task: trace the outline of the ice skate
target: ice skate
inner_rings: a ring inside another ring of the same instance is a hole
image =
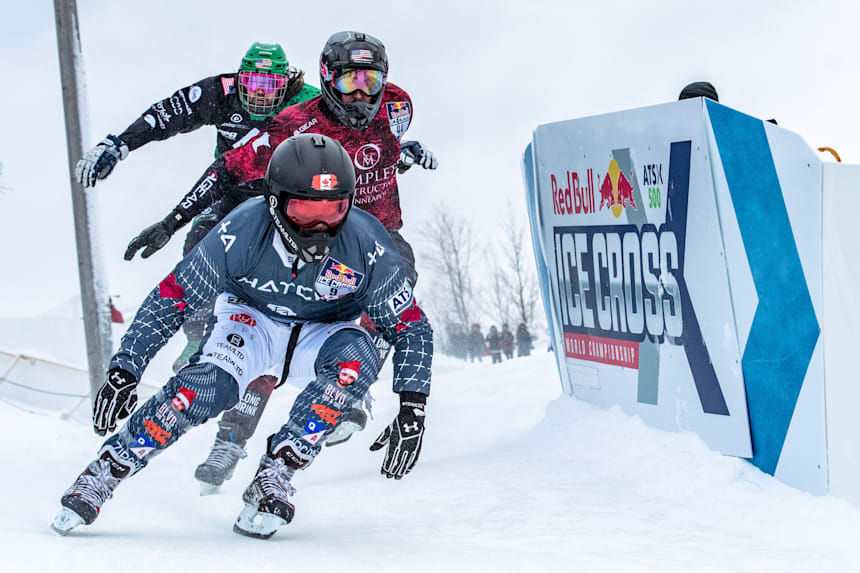
[[[81,525],[90,525],[98,516],[101,507],[107,499],[111,498],[114,490],[121,480],[112,473],[110,461],[103,456],[90,463],[61,498],[62,509],[55,519],[51,526],[54,531],[61,535],[66,535],[75,528]]]
[[[195,469],[195,477],[200,483],[200,495],[209,495],[215,493],[222,484],[231,478],[239,460],[248,456],[243,446],[216,437],[215,441],[207,459]]]
[[[243,493],[243,500],[246,505],[238,517],[233,528],[234,532],[254,538],[269,539],[281,525],[289,524],[293,518],[295,507],[289,502],[288,497],[294,495],[295,490],[289,482],[295,470],[286,466],[282,457],[273,458],[265,455],[261,458],[261,463],[253,480]]]

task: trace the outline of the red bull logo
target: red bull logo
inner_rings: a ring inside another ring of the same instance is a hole
[[[551,189],[553,201],[553,210],[554,214],[570,215],[583,213],[587,214],[595,212],[594,178],[592,169],[587,169],[584,182],[580,183],[579,173],[567,171],[565,176],[560,177],[561,184],[554,174],[551,174]],[[564,185],[566,177],[566,186]]]
[[[363,278],[363,274],[335,260],[330,258],[326,262],[316,282],[324,286],[333,287],[351,287],[347,290],[351,292],[359,285]]]
[[[336,272],[341,275],[354,275],[355,271],[345,265],[341,264],[337,264],[332,267],[332,270]]]
[[[609,208],[615,217],[619,218],[624,208],[630,206],[634,209],[638,209],[633,196],[633,187],[622,171],[617,161],[613,158],[609,165],[608,170],[599,189],[601,201],[598,209],[603,209],[605,204],[607,208]]]

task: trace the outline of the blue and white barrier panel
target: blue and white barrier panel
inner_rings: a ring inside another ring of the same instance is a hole
[[[708,100],[696,99],[538,126],[524,156],[523,167],[534,245],[562,383],[569,394],[605,406],[619,405],[657,428],[694,431],[717,451],[750,459],[755,465],[792,485],[814,493],[827,493],[823,339],[821,335],[822,299],[822,164],[799,135]]]

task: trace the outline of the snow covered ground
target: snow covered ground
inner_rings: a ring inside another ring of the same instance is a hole
[[[374,388],[377,401],[369,428],[341,447],[327,448],[309,469],[296,476],[296,519],[266,542],[233,534],[232,523],[241,508],[240,493],[253,474],[267,434],[275,429],[291,404],[295,391],[286,387],[275,393],[248,456],[219,495],[200,498],[192,470],[206,455],[216,427],[213,421],[195,430],[117,490],[95,523],[63,538],[49,530],[62,492],[92,457],[102,441],[82,422],[26,413],[7,402],[0,402],[4,430],[0,442],[5,461],[0,479],[0,551],[3,571],[123,572],[149,571],[439,571],[667,571],[857,571],[860,567],[860,508],[833,497],[818,498],[785,486],[744,461],[711,452],[695,435],[657,431],[615,409],[608,411],[562,396],[551,354],[543,353],[497,365],[463,363],[443,356],[437,360],[423,454],[414,472],[398,483],[379,476],[380,454],[366,451],[371,440],[394,416],[397,401],[390,391],[390,365]],[[150,383],[167,365],[148,371]]]

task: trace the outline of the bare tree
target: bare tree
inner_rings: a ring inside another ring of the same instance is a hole
[[[494,269],[490,278],[491,283],[489,289],[489,302],[491,309],[491,313],[500,325],[510,323],[511,315],[513,308],[513,303],[511,281],[509,276],[508,269],[497,266]]]
[[[424,255],[425,263],[438,275],[436,287],[430,293],[433,308],[435,308],[444,324],[460,323],[467,328],[476,312],[472,277],[470,273],[472,259],[478,249],[471,228],[464,219],[456,215],[443,204],[439,204],[434,209],[430,219],[421,227],[430,251]]]
[[[504,239],[500,259],[503,263],[502,270],[498,278],[494,277],[494,288],[504,289],[504,294],[496,294],[494,298],[500,301],[493,305],[497,307],[503,304],[509,309],[503,312],[499,309],[496,311],[500,318],[513,317],[515,322],[525,323],[527,327],[532,327],[535,317],[535,312],[540,296],[535,265],[532,256],[531,245],[524,240],[525,226],[509,202],[508,202],[501,223]]]

